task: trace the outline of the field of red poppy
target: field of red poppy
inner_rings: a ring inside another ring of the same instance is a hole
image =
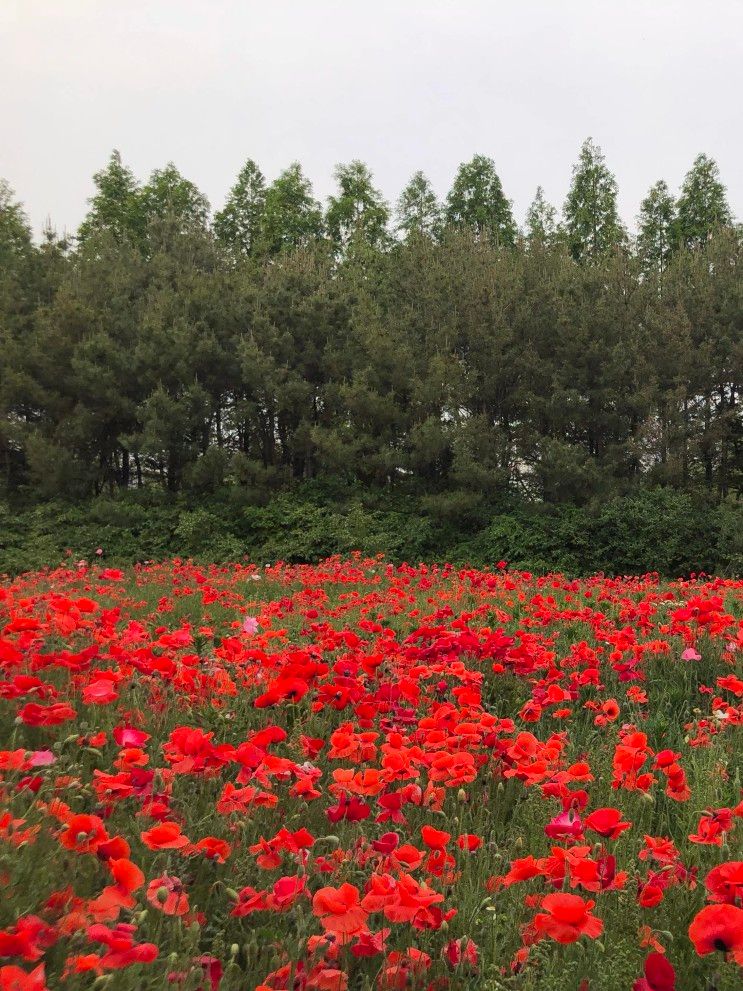
[[[711,991],[738,988],[743,960],[743,815],[740,732],[743,715],[743,580],[535,576],[500,566],[491,571],[402,565],[358,557],[310,566],[199,566],[179,561],[124,570],[84,564],[0,581],[0,990],[89,989],[191,991],[403,991],[409,989]]]

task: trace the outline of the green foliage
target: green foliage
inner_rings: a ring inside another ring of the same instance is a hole
[[[338,165],[335,171],[335,178],[338,185],[338,194],[329,198],[325,221],[328,232],[339,251],[348,250],[351,245],[359,243],[378,248],[384,246],[388,239],[387,226],[389,219],[389,209],[378,190],[374,189],[372,173],[363,162],[355,160],[347,165]]]
[[[719,169],[715,161],[704,154],[699,154],[695,160],[683,183],[677,207],[677,216],[673,231],[676,244],[688,247],[697,247],[705,243],[716,229],[728,226],[732,223],[732,215],[727,201],[726,190],[719,177]]]
[[[526,564],[679,569],[740,561],[735,522],[743,485],[743,243],[732,222],[714,161],[699,157],[685,181],[677,209],[665,183],[656,183],[643,203],[637,245],[627,243],[616,214],[616,183],[591,141],[583,146],[561,226],[539,187],[520,238],[492,160],[478,155],[459,169],[443,209],[424,174],[416,172],[398,201],[395,241],[388,232],[389,212],[366,165],[356,160],[337,168],[338,189],[324,216],[296,162],[267,186],[256,164],[248,160],[212,224],[205,196],[170,163],[141,186],[116,153],[94,178],[95,194],[74,246],[50,232],[35,246],[23,210],[5,184],[0,191],[0,493],[18,507],[34,501],[165,494],[192,512],[214,503],[265,512],[281,496],[294,514],[308,484],[314,487],[308,519],[291,518],[285,544],[269,515],[255,531],[229,520],[213,534],[223,556],[249,552],[304,558],[371,545],[393,555],[446,556],[463,550],[514,545]],[[679,522],[682,543],[656,526],[654,545],[627,531],[627,551],[596,536],[591,557],[570,519],[590,530],[601,508],[657,489],[703,503]],[[172,553],[207,553],[198,518],[160,541]],[[545,531],[533,545],[520,532],[522,518],[539,528],[557,512],[563,549]],[[705,527],[710,512],[732,550],[717,546]]]
[[[145,235],[147,219],[145,204],[141,188],[132,171],[124,165],[119,151],[114,150],[106,167],[93,176],[96,192],[90,201],[90,210],[77,231],[78,243],[83,244],[95,235],[108,234],[118,243],[128,240],[140,244]]]
[[[396,202],[396,229],[405,239],[415,236],[419,236],[436,238],[440,235],[443,223],[442,208],[428,179],[422,171],[416,171]]]
[[[193,226],[201,227],[206,225],[209,214],[209,202],[193,183],[183,177],[171,161],[162,169],[154,170],[145,186],[141,189],[141,201],[145,219],[147,224],[167,218],[175,221],[180,229],[187,230]]]
[[[294,248],[305,246],[314,238],[322,234],[322,214],[319,203],[313,198],[311,184],[303,174],[299,163],[293,163],[267,188],[256,244],[256,252],[266,255],[276,254]]]
[[[665,182],[661,180],[651,187],[646,198],[642,201],[638,225],[637,249],[645,270],[649,272],[663,272],[667,268],[672,251],[676,219],[676,206]]]
[[[99,546],[109,564],[178,556],[217,561],[247,558],[257,562],[313,562],[333,554],[346,555],[358,549],[399,561],[439,560],[483,566],[502,560],[535,573],[558,570],[572,576],[590,573],[635,574],[653,570],[668,576],[699,572],[733,574],[743,570],[743,549],[740,504],[729,500],[718,505],[664,488],[589,506],[497,506],[466,490],[414,498],[390,494],[371,496],[352,489],[333,491],[314,482],[295,493],[271,496],[264,490],[260,502],[239,502],[230,489],[197,501],[146,493],[112,499],[105,497],[79,505],[54,501],[20,509],[0,502],[0,573],[11,573],[56,565],[70,551],[70,560],[91,559]]]
[[[13,191],[5,180],[0,180],[0,271],[5,272],[23,258],[30,254],[31,246],[31,233],[29,224],[22,207],[14,198]]]
[[[516,229],[512,214],[510,201],[506,198],[492,159],[482,155],[475,155],[471,161],[460,166],[447,199],[446,214],[448,222],[472,232],[478,237],[487,237],[497,244],[508,246],[515,243]]]
[[[584,143],[581,149],[578,162],[574,167],[571,186],[564,207],[564,219],[567,242],[574,258],[580,262],[595,262],[603,258],[623,241],[625,233],[619,219],[617,209],[617,197],[618,189],[616,179],[608,169],[601,149],[589,138]]]
[[[542,186],[538,186],[533,200],[529,207],[526,217],[526,236],[531,246],[537,245],[541,246],[550,245],[554,243],[559,233],[556,217],[556,209],[546,200]]]
[[[237,179],[230,191],[224,208],[214,216],[214,230],[216,237],[232,250],[249,256],[255,249],[262,222],[265,203],[265,178],[253,159],[248,159],[238,175]]]

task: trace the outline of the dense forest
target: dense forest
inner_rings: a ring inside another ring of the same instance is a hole
[[[464,514],[483,503],[587,505],[662,487],[727,503],[739,497],[743,481],[743,289],[740,228],[732,216],[715,162],[703,154],[694,161],[676,198],[663,180],[654,184],[640,206],[636,232],[630,235],[617,214],[617,182],[591,139],[583,144],[561,214],[538,191],[520,230],[492,160],[479,154],[460,167],[442,204],[423,173],[415,173],[392,209],[378,191],[368,167],[358,160],[336,168],[337,189],[323,211],[298,163],[269,183],[254,162],[247,161],[219,212],[171,163],[140,184],[116,151],[95,178],[95,194],[76,236],[60,236],[48,229],[36,244],[22,208],[7,185],[0,185],[0,494],[13,506],[55,498],[73,500],[153,488],[200,498],[237,489],[258,504],[307,482],[339,489],[407,493]]]

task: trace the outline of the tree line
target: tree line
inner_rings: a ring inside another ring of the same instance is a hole
[[[0,488],[8,498],[80,498],[146,486],[201,494],[238,486],[261,494],[314,478],[343,486],[389,487],[464,503],[496,496],[553,503],[582,503],[658,486],[704,491],[720,498],[740,493],[743,479],[743,294],[741,238],[714,160],[700,154],[674,198],[665,182],[656,183],[641,204],[634,237],[618,218],[616,180],[590,138],[581,149],[561,214],[538,191],[520,230],[492,159],[479,155],[461,166],[443,203],[424,174],[416,172],[392,209],[376,188],[369,167],[358,161],[336,168],[337,191],[322,209],[298,163],[269,183],[253,161],[246,162],[220,211],[212,214],[204,195],[170,163],[141,184],[116,152],[97,175],[87,215],[73,238],[47,231],[37,245],[25,214],[7,184],[0,185]]]

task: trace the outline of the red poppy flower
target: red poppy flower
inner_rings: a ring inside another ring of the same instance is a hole
[[[461,938],[457,940],[451,940],[444,948],[442,952],[443,958],[449,966],[453,968],[465,966],[472,970],[477,968],[479,956],[477,946],[471,939],[465,938]]]
[[[181,833],[181,827],[176,823],[168,821],[158,824],[149,830],[141,832],[141,838],[144,844],[151,850],[182,849],[190,844],[189,839]]]
[[[510,869],[506,875],[496,879],[495,886],[502,885],[507,887],[515,883],[526,881],[541,874],[542,870],[541,862],[537,860],[531,855],[524,858],[515,859],[510,865]]]
[[[129,894],[141,887],[144,883],[144,875],[137,865],[123,857],[117,859],[108,861],[108,867],[115,882],[121,889]]]
[[[101,861],[108,861],[112,859],[128,859],[130,854],[130,847],[126,840],[120,836],[115,836],[103,841],[97,846],[96,855]]]
[[[123,747],[136,747],[141,748],[150,738],[150,734],[138,729],[130,727],[116,727],[113,731],[113,737],[118,746]]]
[[[655,952],[649,954],[644,963],[644,976],[633,983],[633,991],[675,991],[675,981],[676,975],[673,967],[663,954]]]
[[[384,953],[386,948],[386,940],[391,931],[389,928],[384,928],[378,932],[372,933],[365,931],[360,933],[357,940],[351,947],[351,952],[354,956],[359,958],[375,956]]]
[[[623,832],[631,827],[631,823],[622,820],[622,813],[616,809],[610,807],[595,809],[584,821],[585,828],[591,830],[604,838],[617,839]]]
[[[483,842],[481,838],[474,834],[462,834],[457,839],[457,844],[460,849],[472,852],[480,848]]]
[[[600,714],[595,717],[594,724],[600,727],[615,721],[619,717],[620,711],[620,707],[615,699],[609,699],[602,703],[601,707]]]
[[[399,845],[400,839],[398,834],[394,832],[386,832],[380,836],[377,840],[372,841],[372,848],[376,851],[385,855],[391,854]]]
[[[166,875],[162,875],[149,883],[146,894],[147,899],[150,904],[167,915],[180,916],[185,915],[189,910],[189,904],[188,897],[184,890],[180,879]]]
[[[344,941],[362,932],[365,927],[368,912],[361,906],[359,892],[356,887],[348,883],[344,883],[339,888],[325,887],[318,890],[314,895],[312,904],[313,912],[319,919],[324,928]]]
[[[293,906],[300,896],[304,894],[307,884],[307,876],[301,875],[299,876],[288,876],[280,878],[275,882],[271,891],[266,898],[266,904],[269,909],[281,912],[286,911]]]
[[[689,936],[698,955],[702,956],[717,951],[732,954],[733,958],[738,964],[743,965],[743,909],[729,904],[713,904],[705,907],[696,915],[689,927]]]
[[[13,926],[6,930],[0,930],[0,957],[20,957],[26,961],[35,962],[43,956],[46,949],[52,946],[57,941],[58,935],[55,929],[49,926],[36,916],[31,915],[20,918]]]
[[[443,850],[446,846],[451,838],[451,834],[444,831],[440,831],[429,825],[424,825],[421,830],[421,835],[424,843],[432,850]]]
[[[21,968],[13,965],[0,966],[0,991],[48,991],[45,979],[45,965],[41,964],[29,973]]]
[[[395,950],[389,953],[385,961],[385,965],[378,978],[378,985],[379,991],[403,991],[420,983],[420,979],[431,965],[431,957],[424,952],[411,946],[405,952]]]
[[[221,839],[213,837],[204,837],[195,844],[192,848],[193,852],[200,852],[209,859],[217,863],[224,864],[231,853],[231,846],[225,841]]]
[[[357,822],[367,819],[371,814],[371,807],[356,796],[352,796],[349,800],[345,795],[341,795],[337,806],[333,806],[326,809],[326,813],[327,817],[333,824],[345,819],[350,822]]]
[[[312,738],[302,735],[300,738],[300,744],[305,755],[312,760],[314,760],[323,748],[326,741],[322,738]]]
[[[733,904],[743,907],[743,861],[730,861],[719,865],[710,871],[705,880],[705,885],[709,893],[709,899],[714,902]]]
[[[99,954],[93,953],[68,956],[65,962],[65,966],[62,977],[65,981],[75,974],[88,973],[94,973],[100,976],[104,973],[100,963],[101,958]]]
[[[549,838],[561,840],[580,839],[583,835],[583,826],[580,818],[573,810],[568,809],[555,816],[544,828],[544,832]]]
[[[138,963],[150,963],[158,957],[158,947],[151,943],[135,944],[136,926],[122,923],[112,929],[100,924],[88,927],[87,932],[89,939],[105,944],[108,948],[107,952],[101,957],[100,965],[106,969],[119,969]]]
[[[646,860],[651,859],[662,865],[670,865],[676,862],[679,857],[679,853],[672,840],[664,837],[653,837],[646,834],[644,837],[645,847],[639,851],[638,856],[640,860]]]
[[[54,703],[47,706],[42,706],[36,703],[28,703],[19,711],[18,716],[24,723],[30,726],[56,726],[75,718],[77,714],[75,709],[65,703]]]
[[[533,922],[537,932],[547,935],[558,942],[565,944],[575,942],[583,935],[596,939],[603,930],[603,921],[589,913],[596,903],[592,900],[584,901],[580,896],[569,894],[554,894],[545,896],[540,905],[546,911],[535,915]]]
[[[83,702],[87,705],[104,705],[109,704],[118,698],[118,694],[115,681],[109,678],[99,678],[87,685],[83,691]]]
[[[648,883],[641,885],[637,900],[639,905],[644,908],[651,908],[656,906],[662,902],[664,897],[664,893],[663,889],[660,885],[653,883]]]
[[[71,815],[65,822],[65,827],[61,833],[59,839],[61,844],[68,849],[81,853],[95,853],[101,844],[109,839],[108,835],[102,821],[99,817],[85,814]]]

